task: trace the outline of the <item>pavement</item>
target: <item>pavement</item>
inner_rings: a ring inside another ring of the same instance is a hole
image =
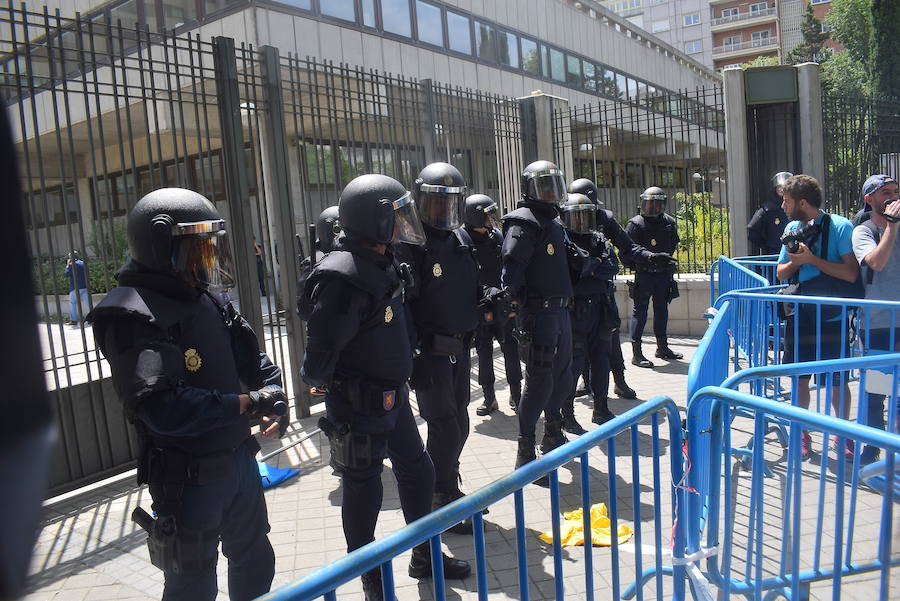
[[[137,505],[149,509],[150,499],[145,487],[136,487],[132,473],[48,501],[30,571],[28,600],[159,600],[163,587],[163,574],[150,564],[143,533],[128,517]],[[657,551],[667,558],[672,516],[669,437],[666,427],[659,427],[660,456],[652,453],[653,428],[649,422],[615,436],[615,448],[604,445],[589,452],[589,477],[592,502],[611,503],[615,496],[618,521],[639,531],[642,537],[621,545],[616,559],[608,546],[591,548],[593,583],[596,599],[618,598],[640,568],[650,566]],[[341,527],[340,482],[327,465],[328,441],[317,435],[270,461],[271,465],[298,467],[300,476],[265,492],[277,565],[273,590],[341,557],[346,553]],[[461,459],[462,490],[471,492],[509,473],[515,463],[517,420],[509,405],[506,380],[496,382],[500,410],[487,417],[476,416],[475,409],[483,398],[473,369],[470,436]],[[819,501],[818,482],[834,482],[834,460],[804,463],[800,567],[830,566],[831,542],[846,524],[835,517],[836,497],[829,487]],[[511,496],[492,506],[484,519],[490,600],[522,599],[518,586],[515,515]],[[524,490],[529,594],[530,599],[556,599],[552,547],[538,540],[538,534],[551,528],[550,497],[546,489],[531,484]],[[685,408],[688,364],[700,340],[674,337],[669,345],[686,356],[682,361],[657,361],[653,370],[628,366],[627,381],[638,392],[639,400],[610,399],[610,407],[616,414],[657,395],[670,395],[680,408]],[[766,445],[766,461],[776,476],[764,481],[764,573],[777,574],[779,554],[790,546],[780,531],[785,490],[785,453],[771,436]],[[876,557],[878,535],[885,526],[894,530],[894,557],[898,557],[900,522],[880,523],[881,496],[861,488],[855,509],[853,561]],[[737,467],[731,474],[735,512],[720,524],[721,532],[732,531],[735,553],[744,551],[750,542],[741,534],[750,522],[748,485],[753,475]],[[585,598],[585,548],[569,546],[563,550],[564,588],[570,598]],[[381,537],[404,526],[394,477],[388,468],[383,473],[384,499],[376,534]],[[431,581],[415,581],[406,575],[407,552],[394,561],[398,601],[435,598]],[[559,469],[561,511],[573,509],[581,505],[580,468],[574,464]],[[876,600],[878,575],[870,573],[844,580],[841,599]],[[445,550],[462,559],[474,559],[472,536],[443,535]],[[447,599],[477,599],[475,578],[447,583]],[[313,430],[324,406],[313,406],[313,416],[297,421],[283,442],[295,441]],[[338,588],[340,599],[362,600],[361,587],[357,579]],[[651,580],[643,591],[648,598],[669,598],[671,583],[663,578],[661,592]],[[576,399],[576,416],[590,430],[590,397]],[[749,439],[751,424],[735,420],[731,442]],[[813,584],[810,599],[832,599],[831,583]],[[219,599],[227,599],[226,561],[219,561]],[[900,572],[895,568],[889,598],[900,599]],[[817,534],[825,540],[818,561],[811,552]],[[495,351],[495,371],[503,374],[502,357]],[[263,453],[276,449],[276,442],[263,441]],[[736,557],[733,569],[739,574],[747,568]],[[656,531],[653,520],[658,510],[662,527]],[[419,419],[421,436],[426,437],[426,425]],[[654,464],[659,465],[659,482],[654,479]],[[630,345],[625,344],[626,361],[630,360]]]

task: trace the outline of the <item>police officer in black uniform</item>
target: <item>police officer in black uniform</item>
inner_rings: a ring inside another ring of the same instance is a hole
[[[470,371],[471,367],[470,350],[479,319],[477,307],[482,295],[472,239],[463,227],[465,182],[460,172],[448,163],[436,162],[423,168],[415,181],[414,196],[427,240],[423,246],[398,245],[398,259],[407,264],[412,275],[413,285],[409,290],[409,299],[417,336],[417,353],[410,385],[415,389],[419,412],[428,425],[427,448],[435,467],[434,509],[463,496],[460,487],[459,459],[469,434]],[[451,532],[469,535],[472,531],[471,521],[467,520],[452,527]]]
[[[789,220],[782,207],[782,188],[784,184],[794,174],[784,171],[778,173],[773,176],[764,201],[754,214],[747,226],[748,238],[752,245],[762,254],[779,254],[782,245],[780,239]]]
[[[503,238],[496,226],[498,207],[490,197],[482,194],[468,196],[465,202],[465,229],[473,241],[480,270],[480,284],[487,291],[479,306],[481,321],[476,332],[475,343],[478,360],[478,381],[484,391],[484,402],[476,410],[477,415],[488,415],[498,407],[494,389],[495,378],[493,364],[493,340],[498,339],[504,359],[506,375],[510,391],[510,406],[516,410],[520,399],[522,374],[518,350],[518,344],[513,335],[514,321],[508,318],[508,309],[500,292],[501,286],[501,250]]]
[[[309,385],[326,389],[326,415],[319,424],[330,440],[332,465],[342,478],[342,517],[348,552],[374,541],[374,531],[383,496],[381,476],[384,458],[389,456],[397,481],[404,518],[410,523],[430,512],[435,474],[433,465],[419,435],[410,405],[407,381],[413,370],[413,333],[405,305],[404,284],[390,248],[392,243],[422,244],[426,240],[409,193],[398,181],[384,175],[370,174],[355,178],[344,189],[339,200],[339,218],[342,230],[331,251],[314,267],[306,289],[312,309],[308,319],[308,341],[301,375]],[[420,579],[431,575],[431,558],[427,542],[414,548],[408,574]],[[366,600],[383,599],[381,572],[376,569],[362,575]],[[443,556],[444,573],[447,578],[464,578],[471,572],[467,563]]]
[[[675,266],[658,264],[640,265],[623,256],[624,263],[635,269],[636,273],[630,293],[634,303],[631,331],[633,353],[632,364],[642,367],[653,367],[653,363],[643,355],[641,339],[646,322],[649,304],[652,298],[654,313],[653,328],[657,343],[656,357],[668,360],[681,359],[684,355],[671,350],[667,344],[668,303],[679,295],[677,285],[674,279]],[[641,195],[640,214],[632,218],[626,225],[625,232],[637,243],[651,251],[674,255],[679,240],[676,223],[673,217],[665,213],[667,196],[664,190],[655,186],[646,189]]]
[[[300,265],[300,276],[298,280],[298,290],[297,294],[298,306],[298,311],[302,318],[306,319],[310,310],[306,303],[308,296],[306,292],[306,284],[313,267],[318,264],[333,247],[334,241],[340,231],[339,222],[339,207],[335,205],[322,210],[315,223],[316,237],[310,256],[302,258]]]
[[[274,575],[274,553],[267,537],[269,526],[255,454],[260,447],[250,432],[249,417],[261,417],[264,436],[280,436],[287,424],[287,402],[281,386],[281,371],[261,352],[254,331],[229,303],[224,306],[218,293],[233,284],[225,223],[209,200],[190,190],[167,187],[143,196],[128,216],[127,233],[131,259],[118,274],[118,284],[90,314],[96,342],[111,366],[114,385],[130,420],[135,424],[142,446],[138,467],[138,483],[148,483],[157,519],[137,510],[135,520],[149,531],[150,560],[165,572],[164,600],[213,600],[217,595],[216,572],[219,539],[228,562],[229,595],[234,600],[250,600],[268,591]]]
[[[566,199],[564,174],[553,162],[538,160],[524,168],[521,180],[522,198],[516,209],[503,217],[504,239],[502,251],[503,269],[501,280],[505,289],[518,309],[516,317],[516,334],[526,369],[525,386],[518,409],[519,429],[516,468],[535,459],[535,426],[542,411],[546,415],[541,449],[545,454],[568,441],[562,431],[561,406],[572,389],[572,334],[569,311],[573,290],[565,229],[559,218],[558,205]],[[573,266],[579,273],[581,267],[573,259]]]

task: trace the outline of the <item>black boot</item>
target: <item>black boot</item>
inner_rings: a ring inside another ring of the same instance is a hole
[[[599,425],[604,423],[614,418],[616,416],[608,409],[608,399],[595,399],[592,418],[592,422]]]
[[[540,447],[542,454],[546,454],[568,442],[568,440],[562,432],[562,426],[563,422],[562,418],[546,418],[545,421],[544,433]]]
[[[521,381],[509,382],[510,393],[509,406],[516,412],[521,399]]]
[[[463,496],[460,491],[459,496],[452,493],[435,492],[433,496],[432,511],[436,510]],[[473,532],[472,519],[468,518],[463,521],[458,523],[447,529],[447,532],[464,535],[471,535]]]
[[[675,352],[668,347],[666,338],[657,338],[657,349],[655,355],[657,358],[661,358],[667,360],[677,360],[683,358],[683,354]]]
[[[579,436],[583,434],[587,431],[579,424],[574,415],[574,410],[573,401],[567,401],[562,410],[562,430]]]
[[[429,578],[433,578],[432,567],[432,560],[428,541],[412,548],[412,554],[408,570],[409,577],[420,579]],[[467,562],[449,557],[442,553],[442,558],[444,574],[444,579],[454,579],[454,580],[467,578],[471,573],[471,567]]]
[[[532,433],[531,435],[520,435],[517,440],[518,446],[515,467],[516,469],[536,459],[535,444],[535,437]]]
[[[641,345],[643,344],[639,341],[637,342],[632,342],[633,353],[632,364],[641,367],[647,368],[651,368],[655,365],[650,361],[643,355]]]
[[[575,397],[586,396],[589,392],[589,388],[588,384],[582,376],[581,382],[583,386],[580,388],[576,388]]]
[[[489,387],[483,387],[484,397],[483,403],[476,410],[476,414],[480,416],[484,416],[488,415],[497,409],[498,409],[498,404],[496,399],[495,392],[492,385]]]
[[[384,601],[383,584],[381,572],[380,568],[376,568],[362,574],[361,579],[364,593],[366,601]]]
[[[617,371],[612,373],[614,381],[614,392],[618,397],[626,399],[636,399],[637,397],[636,392],[626,383],[624,371]]]

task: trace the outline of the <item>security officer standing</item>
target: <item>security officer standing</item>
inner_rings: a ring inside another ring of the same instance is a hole
[[[470,349],[479,320],[477,306],[482,295],[479,283],[478,265],[473,255],[473,241],[462,226],[464,212],[465,182],[460,172],[449,163],[437,162],[426,166],[418,175],[413,193],[426,238],[423,246],[397,245],[398,260],[409,266],[413,284],[407,292],[417,335],[417,352],[410,384],[416,392],[419,412],[428,425],[427,449],[435,467],[435,489],[433,503],[435,509],[463,496],[460,490],[459,458],[469,434],[470,373],[471,369]],[[472,534],[471,520],[453,526],[449,531],[461,534]]]
[[[646,321],[649,304],[652,298],[654,313],[653,328],[657,343],[656,357],[668,360],[682,359],[683,355],[670,349],[667,342],[668,303],[679,295],[677,285],[674,279],[674,266],[657,264],[640,265],[623,256],[623,262],[637,271],[629,295],[634,302],[631,332],[633,354],[632,363],[637,366],[650,368],[654,365],[642,353],[642,336]],[[679,240],[676,223],[673,217],[665,213],[667,196],[664,190],[655,186],[646,189],[641,195],[640,214],[632,218],[626,225],[625,232],[637,243],[651,251],[674,255]]]
[[[542,411],[546,415],[541,450],[545,454],[568,441],[562,431],[561,405],[572,390],[572,334],[569,311],[573,290],[565,229],[559,218],[559,204],[567,199],[563,172],[551,161],[539,160],[528,165],[523,171],[521,180],[522,198],[516,209],[503,217],[504,240],[502,250],[503,269],[501,279],[504,288],[518,308],[516,319],[516,334],[526,369],[525,387],[518,410],[519,430],[516,468],[535,459],[535,426]]]
[[[492,293],[483,298],[479,305],[481,320],[476,332],[475,343],[478,360],[478,381],[484,392],[484,403],[475,410],[478,415],[488,415],[498,408],[494,387],[495,380],[493,364],[493,340],[498,339],[504,359],[506,375],[510,391],[509,405],[515,410],[520,402],[522,373],[518,350],[518,344],[513,335],[514,321],[508,318],[508,309],[491,301],[500,297],[496,294],[501,289],[501,250],[503,238],[497,227],[497,204],[489,197],[482,194],[468,196],[465,202],[465,228],[473,242],[480,271],[480,285]]]
[[[390,248],[397,241],[417,246],[426,240],[409,192],[397,181],[384,175],[370,174],[357,177],[344,188],[339,201],[339,218],[343,233],[309,277],[307,291],[312,309],[308,319],[308,341],[301,375],[309,385],[326,389],[326,416],[318,423],[330,440],[332,465],[342,478],[342,519],[349,552],[374,541],[374,532],[383,497],[381,475],[384,457],[389,457],[398,483],[401,506],[407,523],[430,513],[435,475],[434,466],[423,445],[409,403],[408,379],[413,369],[413,333],[405,305],[404,284]],[[415,578],[431,577],[432,562],[427,541],[413,549],[408,573]],[[364,591],[368,601],[384,599],[380,569],[362,575]],[[471,572],[468,563],[442,556],[446,578],[465,578]]]
[[[779,254],[782,246],[780,239],[789,220],[782,207],[782,188],[784,184],[794,174],[784,171],[774,175],[766,192],[766,197],[763,203],[754,214],[747,226],[748,238],[752,245],[763,255]]]
[[[306,291],[307,281],[313,267],[319,263],[333,248],[334,241],[340,231],[339,224],[339,207],[335,205],[322,210],[315,223],[316,239],[310,250],[310,255],[301,259],[299,276],[297,287],[298,312],[302,318],[306,319],[311,308],[305,303],[308,298]]]
[[[118,286],[89,314],[96,342],[111,366],[114,385],[129,419],[135,424],[142,448],[138,466],[138,483],[148,483],[157,519],[138,509],[134,519],[149,532],[150,560],[165,572],[164,600],[213,600],[217,595],[216,570],[219,539],[228,562],[229,595],[232,600],[250,600],[269,591],[274,574],[274,551],[267,538],[269,523],[255,455],[260,447],[250,432],[250,417],[261,417],[264,436],[278,437],[288,423],[287,405],[281,382],[281,372],[261,350],[251,326],[228,304],[223,306],[219,292],[233,285],[231,258],[225,224],[211,202],[193,191],[170,187],[147,194],[136,205],[128,216],[127,233],[131,259],[118,274]]]

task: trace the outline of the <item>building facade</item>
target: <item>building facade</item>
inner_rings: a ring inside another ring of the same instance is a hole
[[[775,0],[713,0],[709,1],[711,16],[710,27],[712,38],[712,51],[714,66],[717,70],[733,65],[739,65],[762,56],[778,58],[782,56],[781,45],[779,41],[779,9]]]

